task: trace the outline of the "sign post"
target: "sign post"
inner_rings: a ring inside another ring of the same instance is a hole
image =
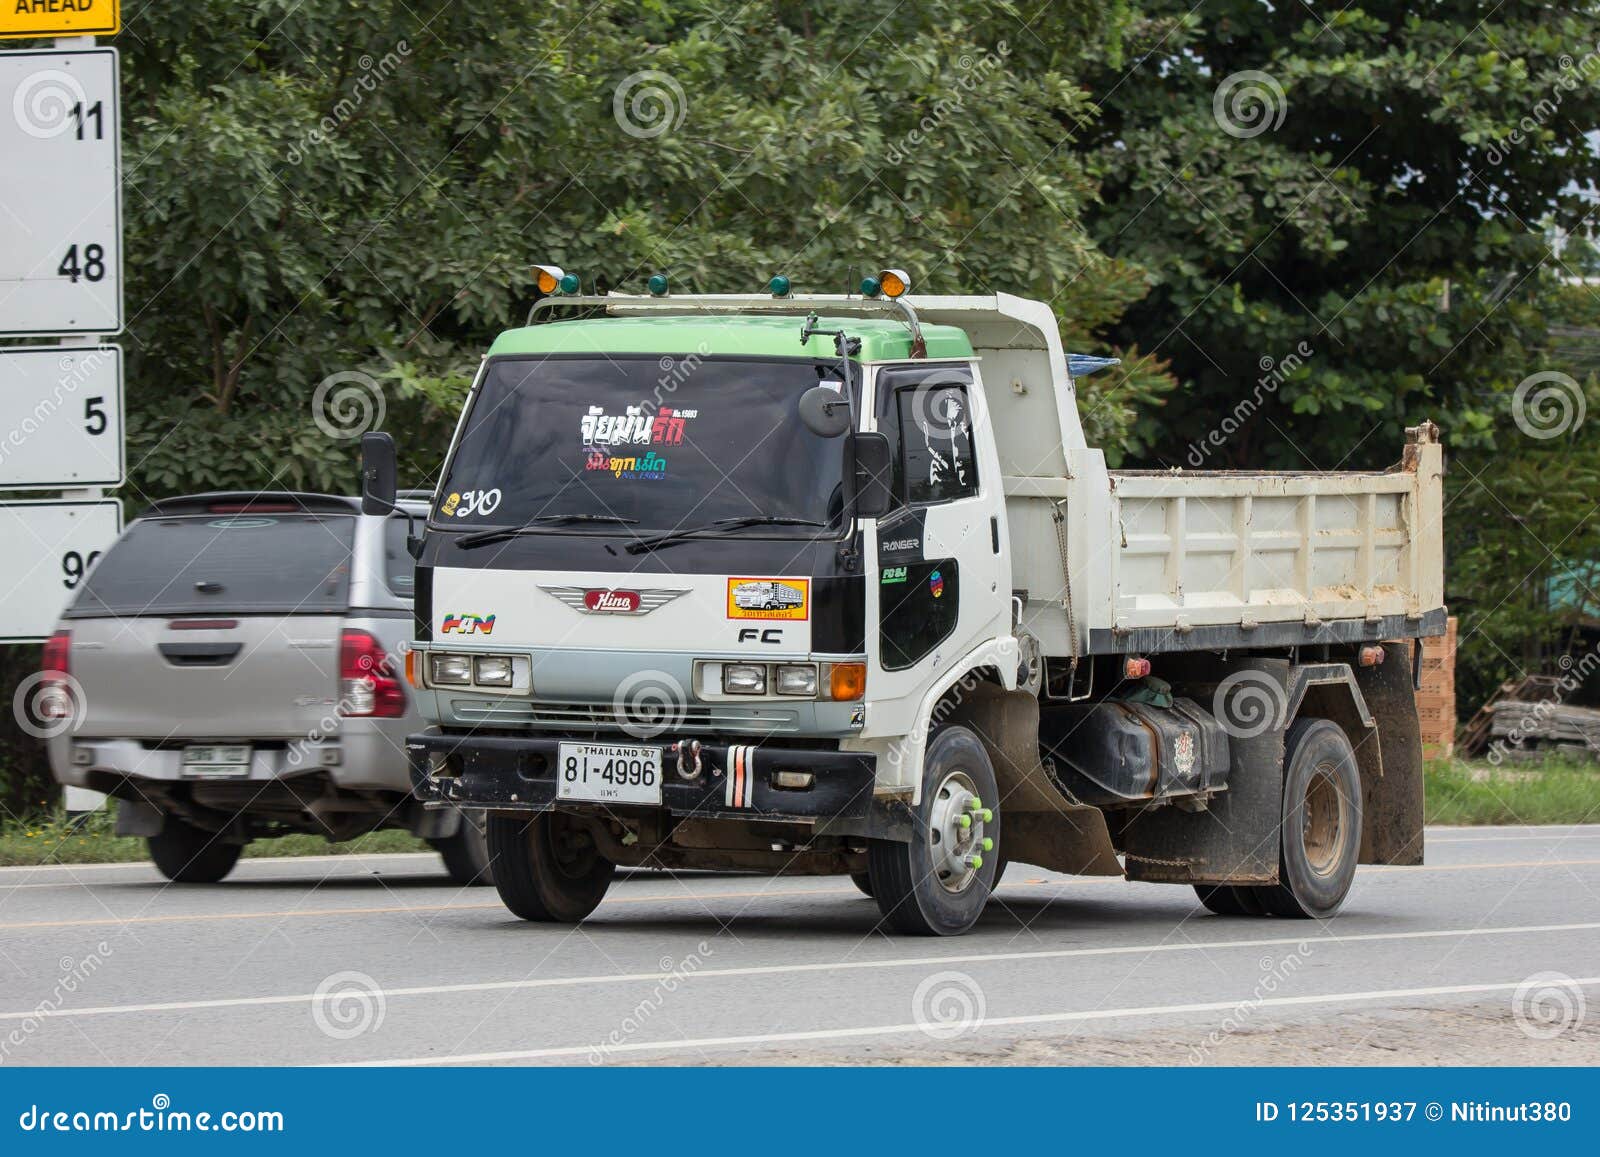
[[[0,644],[46,639],[95,561],[121,532],[121,504],[101,491],[125,481],[121,348],[102,342],[123,328],[119,58],[116,48],[97,48],[93,37],[115,35],[121,28],[120,0],[0,0],[0,40],[58,38],[54,48],[0,52],[0,221],[0,337],[60,337],[57,346],[0,347],[0,492],[54,490],[57,499],[0,502],[0,554],[7,562],[0,584]],[[97,793],[68,789],[68,810],[91,810],[105,802]]]

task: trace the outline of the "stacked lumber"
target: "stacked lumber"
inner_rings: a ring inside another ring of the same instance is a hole
[[[1455,669],[1457,647],[1457,619],[1453,616],[1448,618],[1446,634],[1424,639],[1421,663],[1420,684],[1416,697],[1424,754],[1427,759],[1449,758],[1453,754],[1456,725]]]
[[[1542,702],[1559,702],[1562,697],[1560,680],[1553,676],[1533,675],[1503,683],[1461,730],[1461,751],[1464,756],[1473,757],[1483,754],[1490,742],[1494,716],[1502,703],[1512,702],[1525,709],[1531,705]]]
[[[1531,756],[1553,750],[1595,758],[1600,752],[1600,710],[1566,705],[1554,701],[1526,702],[1507,700],[1492,704],[1490,732],[1497,739],[1503,740],[1506,754],[1526,754]]]

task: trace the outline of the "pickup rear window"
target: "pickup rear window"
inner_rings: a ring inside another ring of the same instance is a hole
[[[208,515],[145,518],[134,522],[91,571],[66,617],[233,613],[332,613],[347,610],[355,516],[334,514]]]

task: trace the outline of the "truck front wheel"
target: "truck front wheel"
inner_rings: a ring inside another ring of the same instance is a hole
[[[981,914],[996,881],[1000,824],[996,779],[987,752],[975,734],[965,727],[952,726],[937,732],[928,744],[924,762],[922,791],[914,838],[908,843],[883,840],[873,841],[869,849],[869,874],[872,893],[886,921],[899,932],[917,935],[956,935],[971,929]]]
[[[606,894],[616,866],[600,854],[591,835],[568,815],[549,812],[530,817],[489,816],[487,829],[488,845],[494,885],[507,908],[524,920],[540,922],[578,923],[592,913]]]

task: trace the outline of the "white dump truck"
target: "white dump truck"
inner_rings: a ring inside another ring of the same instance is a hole
[[[554,292],[492,345],[471,388],[423,533],[415,540],[417,631],[407,670],[430,726],[409,739],[415,793],[430,806],[487,808],[495,883],[510,910],[529,920],[581,921],[599,905],[617,865],[852,876],[895,930],[955,934],[973,926],[1009,860],[1060,871],[1193,885],[1206,908],[1230,915],[1326,918],[1342,904],[1358,864],[1422,862],[1422,760],[1413,685],[1418,638],[1443,632],[1441,446],[1431,423],[1407,430],[1400,464],[1382,473],[1113,471],[1083,436],[1073,377],[1048,305],[1010,296],[911,296],[897,270],[866,280],[859,295],[797,296],[780,277],[765,295],[578,295],[572,276],[544,271]],[[369,434],[363,464],[367,507],[380,512],[394,499],[393,443]]]

